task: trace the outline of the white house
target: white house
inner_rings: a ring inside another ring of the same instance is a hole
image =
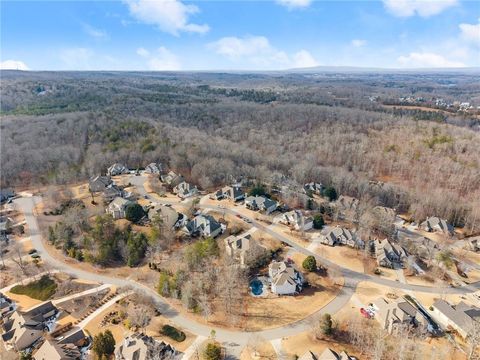
[[[278,216],[273,221],[292,227],[296,230],[301,231],[305,231],[309,230],[313,228],[313,218],[309,216],[305,216],[300,210],[292,210],[292,211],[284,213]]]
[[[461,302],[454,307],[444,300],[437,299],[432,306],[433,310],[433,317],[446,329],[451,328],[458,332],[465,339],[471,331],[475,321],[480,325],[480,309],[472,306],[470,306],[463,302]]]
[[[120,219],[125,218],[125,211],[127,206],[133,202],[131,201],[121,197],[116,197],[108,206],[106,210],[107,213],[111,215],[115,219]]]
[[[292,266],[286,262],[282,261],[281,262],[273,261],[269,266],[269,274],[271,281],[271,289],[273,293],[280,295],[290,295],[298,293],[302,290],[304,279],[301,273],[299,272]]]

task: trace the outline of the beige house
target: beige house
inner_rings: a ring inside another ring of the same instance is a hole
[[[295,269],[292,265],[284,261],[279,262],[273,261],[269,266],[269,274],[271,281],[271,289],[273,293],[280,295],[292,295],[298,293],[302,290],[304,279],[301,273]]]
[[[226,251],[227,255],[232,258],[239,262],[241,266],[245,266],[245,260],[248,252],[254,244],[253,243],[253,239],[249,233],[244,233],[239,235],[232,235],[224,239]]]
[[[71,343],[67,344],[62,344],[54,340],[46,339],[37,351],[34,353],[33,358],[35,360],[74,360],[81,359],[81,353],[78,347]]]
[[[305,216],[302,211],[298,210],[292,210],[292,211],[284,213],[274,218],[274,222],[277,222],[289,226],[298,231],[307,231],[313,228],[313,218],[309,216]]]
[[[380,266],[389,268],[402,267],[405,260],[407,260],[408,255],[405,250],[399,245],[389,241],[387,238],[382,241],[377,239],[374,242],[375,258],[376,256],[377,264]]]
[[[198,190],[197,187],[191,184],[184,181],[183,181],[173,188],[173,193],[177,195],[179,197],[183,199],[193,196],[198,194]]]

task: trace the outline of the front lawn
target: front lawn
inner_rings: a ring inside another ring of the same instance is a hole
[[[47,275],[44,275],[38,280],[30,283],[26,285],[17,285],[13,287],[10,291],[11,293],[16,294],[29,296],[31,298],[43,301],[50,299],[54,294],[57,288],[56,282]]]

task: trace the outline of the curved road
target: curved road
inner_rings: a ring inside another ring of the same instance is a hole
[[[278,328],[259,331],[255,333],[217,328],[199,323],[181,314],[168,304],[160,295],[150,288],[133,280],[119,278],[97,274],[76,268],[51,256],[43,245],[42,238],[34,212],[34,208],[37,202],[41,201],[41,197],[24,197],[13,200],[15,204],[24,214],[33,247],[37,249],[43,260],[58,270],[84,279],[111,284],[122,287],[128,287],[151,296],[162,314],[180,327],[185,329],[194,334],[206,337],[210,336],[211,330],[215,329],[217,340],[221,341],[231,354],[238,354],[247,343],[253,334],[259,335],[266,340],[272,340],[294,335],[309,329],[311,319],[317,315],[327,313],[334,314],[344,307],[355,292],[357,284],[361,281],[369,281],[379,284],[399,289],[431,293],[463,293],[474,292],[480,288],[480,282],[460,288],[449,288],[441,289],[424,286],[405,284],[368,275],[344,268],[304,248],[281,234],[277,233],[251,218],[251,225],[288,244],[298,251],[306,255],[313,255],[322,263],[329,267],[338,269],[345,278],[345,283],[338,296],[320,310],[304,319]],[[145,191],[144,184],[146,178],[142,176],[131,176],[131,183],[136,186],[139,194],[156,202],[163,202],[153,198]],[[200,207],[236,215],[240,214],[232,209],[209,205],[200,204]],[[167,201],[162,201],[166,203],[174,203]]]

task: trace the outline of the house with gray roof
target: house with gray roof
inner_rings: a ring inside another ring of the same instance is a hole
[[[248,196],[245,200],[245,205],[248,209],[256,211],[261,211],[267,214],[269,214],[277,209],[278,204],[277,203],[277,202],[270,199],[264,196]]]
[[[348,355],[345,351],[343,351],[339,353],[329,348],[326,348],[319,356],[314,359],[317,360],[356,360],[356,358]],[[310,360],[310,357],[306,359]]]
[[[271,280],[271,290],[274,294],[283,295],[292,295],[301,292],[303,287],[304,279],[302,274],[290,264],[284,261],[276,262],[278,261],[272,261],[269,266],[269,276]]]
[[[175,173],[176,172],[170,171],[166,174],[164,174],[160,176],[161,181],[172,188],[176,186],[180,183],[184,181],[184,180],[183,176]]]
[[[11,348],[17,351],[21,351],[31,346],[44,336],[44,331],[47,327],[47,323],[51,320],[55,318],[58,313],[58,309],[53,305],[51,301],[48,301],[35,306],[24,312],[17,310],[12,313],[9,318],[4,320],[2,327],[3,329],[2,338],[7,348]]]
[[[111,215],[114,219],[120,219],[125,218],[126,214],[125,212],[128,205],[132,204],[133,202],[127,199],[125,199],[121,197],[116,197],[107,207],[106,212]]]
[[[222,192],[225,198],[235,202],[239,201],[244,199],[246,195],[245,194],[240,186],[227,186],[222,188]]]
[[[381,241],[377,239],[373,242],[374,251],[378,266],[380,266],[389,268],[402,267],[404,262],[408,259],[408,255],[404,248],[399,245],[389,241],[388,239]]]
[[[89,191],[95,193],[103,192],[109,186],[113,184],[113,182],[110,176],[105,176],[99,175],[97,176],[91,177],[89,180]]]
[[[15,197],[15,193],[13,189],[9,188],[3,188],[5,189],[0,189],[0,203],[3,203],[8,201],[14,197]]]
[[[173,346],[163,341],[157,341],[152,337],[142,334],[135,333],[124,338],[123,342],[117,345],[115,352],[115,360],[147,360],[151,359],[160,360],[170,360],[179,358],[180,356]]]
[[[475,322],[480,327],[480,308],[468,305],[464,302],[461,302],[455,306],[451,305],[446,301],[441,299],[437,299],[432,306],[433,310],[431,315],[447,330],[450,328],[456,331],[465,339],[471,331]]]
[[[224,239],[226,254],[234,260],[239,262],[241,266],[245,266],[246,260],[247,255],[249,251],[254,245],[254,241],[250,233],[243,233],[239,235],[232,235]]]
[[[177,195],[179,197],[183,199],[194,196],[198,194],[198,190],[196,186],[191,184],[184,181],[176,185],[173,189],[173,193]]]
[[[67,334],[54,339],[49,337],[47,337],[40,347],[35,351],[33,353],[33,360],[77,360],[83,359],[82,350],[89,342],[86,334],[79,328],[75,328]]]
[[[453,235],[454,231],[454,230],[453,226],[447,223],[447,221],[438,217],[430,217],[420,224],[420,228],[425,231],[432,232],[442,232],[449,235]]]
[[[348,229],[341,227],[336,227],[329,230],[325,233],[320,236],[320,243],[331,246],[340,245],[345,245],[354,248],[364,248],[364,242]]]
[[[313,219],[311,216],[307,216],[300,210],[293,210],[289,212],[283,213],[275,217],[274,221],[291,227],[296,230],[301,231],[305,231],[309,230],[313,228]]]
[[[114,163],[114,164],[110,166],[107,170],[107,175],[111,176],[115,176],[129,173],[129,169],[124,165],[120,163]]]
[[[213,238],[217,236],[222,233],[224,229],[221,224],[210,215],[206,215],[200,214],[187,223],[183,228],[183,231],[191,236],[211,237]]]
[[[383,298],[378,298],[373,304],[374,309],[376,310],[375,315],[375,319],[379,322],[381,327],[386,330],[391,334],[394,333],[404,326],[423,332],[427,330],[428,323],[422,314],[414,306],[404,299],[399,299],[389,302]]]
[[[324,187],[321,183],[311,182],[309,183],[304,184],[303,188],[303,192],[307,194],[311,193],[314,194],[321,195],[324,188]]]
[[[148,217],[151,222],[156,216],[160,217],[164,223],[165,227],[171,229],[180,228],[186,225],[187,219],[185,215],[181,213],[179,213],[174,209],[170,206],[168,206],[161,204],[156,204],[148,210]]]
[[[147,174],[156,175],[160,175],[165,173],[165,169],[163,165],[160,163],[152,162],[145,167],[145,173]]]

